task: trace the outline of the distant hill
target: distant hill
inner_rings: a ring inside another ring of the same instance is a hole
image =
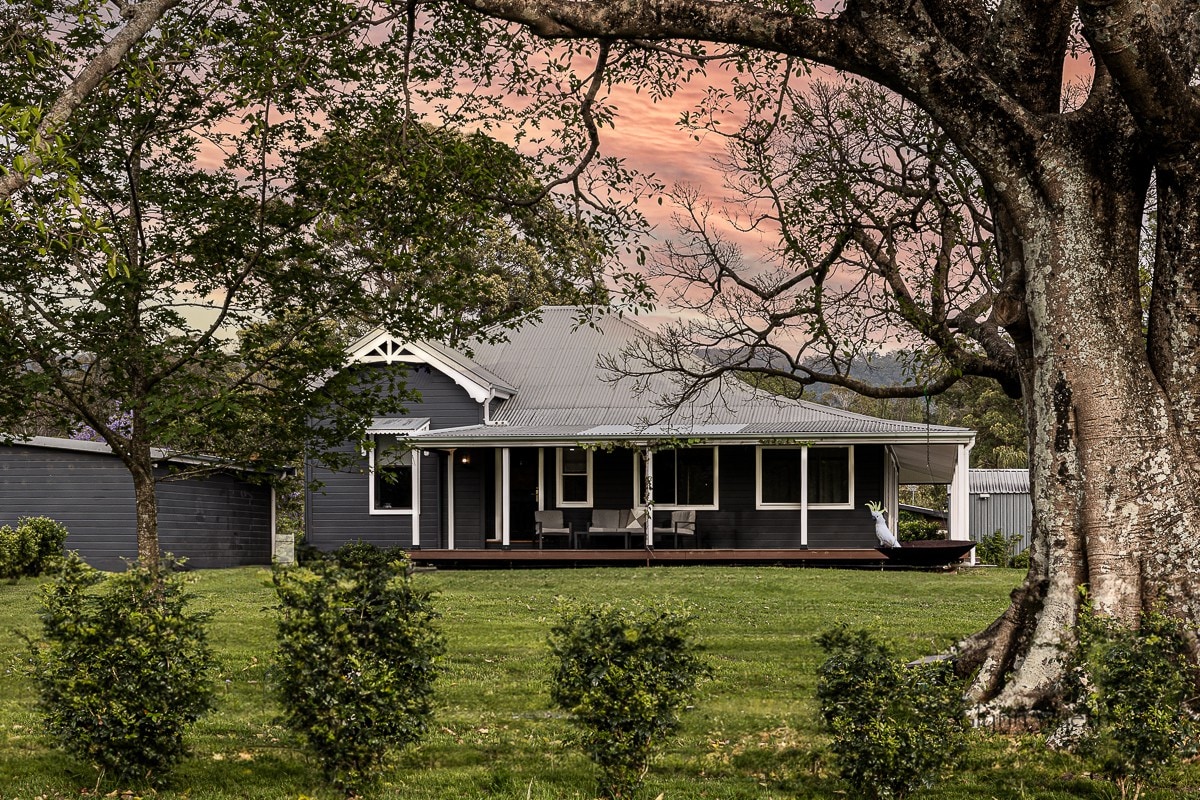
[[[905,366],[899,354],[876,353],[867,358],[857,359],[851,365],[850,374],[854,379],[878,385],[915,385],[915,381],[905,374]],[[736,360],[737,351],[719,348],[706,348],[697,353],[700,357],[713,363],[727,363],[731,360]],[[825,383],[817,383],[804,387],[804,399],[819,402],[832,387]],[[824,367],[819,360],[813,359],[806,363],[819,370]],[[762,358],[756,363],[763,363]]]

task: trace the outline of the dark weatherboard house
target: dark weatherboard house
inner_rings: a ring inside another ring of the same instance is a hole
[[[670,390],[667,375],[634,386],[631,378],[616,380],[599,363],[648,333],[643,327],[611,314],[578,326],[579,308],[547,307],[497,343],[475,343],[471,356],[435,343],[398,341],[383,331],[367,335],[352,348],[350,368],[364,371],[407,369],[407,384],[421,393],[403,415],[373,419],[367,445],[350,445],[361,459],[357,468],[336,472],[309,462],[306,476],[324,484],[307,498],[307,542],[325,550],[356,539],[426,551],[537,548],[611,549],[632,547],[755,550],[875,547],[874,525],[865,503],[881,502],[894,527],[900,484],[936,483],[951,486],[950,537],[967,540],[967,465],[974,434],[968,430],[884,420],[766,394],[732,378],[665,417],[654,401]]]
[[[123,463],[103,443],[46,437],[35,437],[0,445],[0,525],[15,525],[20,517],[45,516],[58,520],[70,530],[65,547],[77,551],[93,567],[110,570],[124,569],[126,561],[137,558],[133,483]],[[272,487],[247,480],[244,472],[221,471],[194,477],[159,482],[157,489],[160,549],[187,560],[188,568],[209,568],[271,563],[273,550],[274,502]],[[165,477],[172,468],[171,459],[159,452],[159,475]]]

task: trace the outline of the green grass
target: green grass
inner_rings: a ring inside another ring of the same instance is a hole
[[[943,650],[958,638],[991,622],[1006,607],[1008,594],[1021,575],[1013,570],[983,570],[952,574],[765,568],[663,568],[421,573],[416,579],[436,589],[448,643],[432,732],[421,744],[398,755],[375,798],[591,798],[595,779],[590,763],[569,746],[570,726],[549,706],[546,640],[558,597],[623,602],[634,598],[683,600],[696,608],[699,634],[714,670],[680,732],[654,766],[645,789],[646,798],[844,798],[821,753],[826,741],[817,725],[813,694],[820,653],[812,637],[841,621],[876,632],[908,658]],[[192,799],[334,797],[295,737],[279,726],[269,688],[274,593],[265,569],[196,572],[196,605],[213,613],[210,637],[219,655],[218,707],[193,730],[191,755],[156,797]],[[33,582],[0,585],[0,651],[7,655],[0,681],[0,798],[76,798],[98,787],[96,772],[54,751],[39,733],[31,686],[18,666],[23,645],[16,632],[37,633],[37,591]],[[1070,756],[1050,753],[1035,739],[977,735],[966,763],[950,780],[921,796],[933,798],[1107,798],[1111,792]],[[1172,774],[1173,790],[1145,795],[1152,798],[1178,797],[1200,784],[1200,770],[1194,767]],[[127,788],[115,786],[99,781],[100,794]]]

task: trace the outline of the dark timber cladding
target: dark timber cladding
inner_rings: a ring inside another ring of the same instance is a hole
[[[307,465],[306,483],[318,482],[321,486],[308,492],[306,507],[306,542],[321,549],[334,549],[344,543],[361,540],[383,547],[412,547],[412,517],[408,515],[371,514],[366,457],[353,467],[336,472],[310,461]],[[447,376],[422,364],[387,366],[375,365],[359,368],[366,381],[377,370],[396,369],[401,371],[406,389],[418,392],[419,398],[406,403],[406,413],[395,416],[428,418],[432,427],[443,428],[480,424],[483,420],[483,406],[472,399]],[[422,547],[445,546],[444,518],[448,501],[443,495],[448,465],[445,451],[416,451],[420,462],[420,538]],[[482,547],[485,536],[485,520],[479,504],[485,491],[483,461],[484,450],[466,465],[461,463],[462,452],[455,469],[458,547]],[[347,444],[342,452],[353,453],[358,445]]]
[[[15,525],[21,517],[46,516],[65,524],[69,531],[66,548],[77,551],[93,567],[110,570],[121,569],[137,555],[132,481],[123,464],[103,447],[55,439],[59,446],[24,444],[0,445],[0,525]],[[190,568],[211,568],[270,563],[272,554],[272,493],[269,486],[252,483],[233,473],[219,473],[206,476],[160,482],[157,491],[161,550],[186,559]],[[160,469],[159,477],[167,477],[167,469]]]

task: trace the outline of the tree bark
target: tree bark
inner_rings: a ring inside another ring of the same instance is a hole
[[[139,565],[154,573],[158,572],[161,559],[159,544],[157,522],[156,482],[153,473],[153,467],[149,460],[149,453],[147,449],[146,459],[136,459],[139,463],[130,470],[133,479],[136,515],[136,538]]]
[[[1200,576],[1186,522],[1198,513],[1193,428],[1179,425],[1174,395],[1191,393],[1158,379],[1144,344],[1138,276],[1138,246],[1146,179],[1135,153],[1127,153],[1123,162],[1100,157],[1086,138],[1076,135],[1053,155],[1043,155],[1043,171],[1056,179],[1037,188],[1046,203],[1015,212],[1025,277],[1024,312],[1032,337],[1027,354],[1025,398],[1031,438],[1031,484],[1035,514],[1032,565],[1009,610],[991,628],[959,645],[963,671],[978,669],[970,694],[984,719],[1028,722],[1058,706],[1064,663],[1085,598],[1096,612],[1135,626],[1140,612],[1158,604],[1194,629],[1200,614],[1194,591]],[[1161,356],[1178,370],[1178,357]],[[1171,328],[1178,340],[1189,334]]]

